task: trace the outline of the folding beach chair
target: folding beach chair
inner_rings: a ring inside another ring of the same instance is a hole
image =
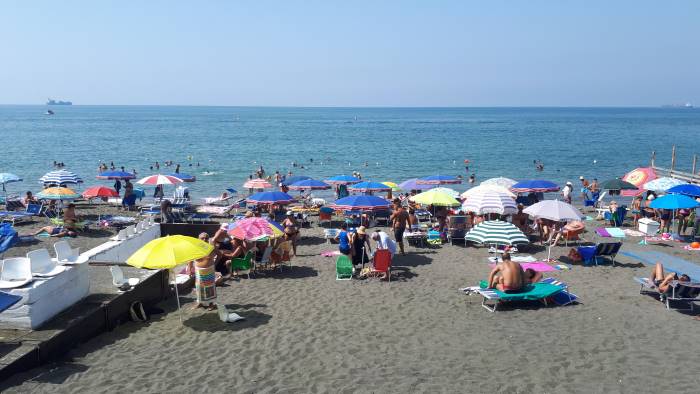
[[[336,280],[348,280],[352,279],[353,271],[353,267],[352,262],[349,256],[345,255],[339,255],[336,261]]]
[[[634,280],[640,284],[640,294],[658,293],[660,300],[665,303],[667,311],[671,309],[671,302],[675,302],[675,301],[687,303],[689,307],[686,310],[694,311],[694,302],[700,301],[700,282],[686,282],[674,281],[670,282],[669,288],[665,293],[661,293],[657,286],[651,282],[649,278],[643,278],[635,277]]]
[[[593,258],[594,263],[598,266],[598,260],[606,257],[610,257],[613,267],[615,264],[615,258],[620,249],[622,245],[622,242],[615,242],[613,243],[603,243],[597,244]]]
[[[373,258],[373,266],[370,271],[371,274],[386,273],[389,283],[391,278],[391,252],[387,249],[380,249],[375,251]]]
[[[255,255],[250,251],[245,254],[243,258],[233,258],[231,261],[231,269],[232,273],[237,272],[240,274],[246,274],[248,279],[250,279],[250,273],[253,269],[253,256]]]

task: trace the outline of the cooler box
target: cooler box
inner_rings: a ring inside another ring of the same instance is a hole
[[[660,223],[648,218],[643,218],[638,220],[638,227],[639,231],[647,235],[653,235],[657,233],[660,227]]]

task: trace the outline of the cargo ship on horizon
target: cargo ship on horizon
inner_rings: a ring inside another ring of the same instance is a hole
[[[46,105],[72,105],[72,102],[68,101],[60,101],[62,100],[57,101],[49,98],[47,102],[46,101]]]

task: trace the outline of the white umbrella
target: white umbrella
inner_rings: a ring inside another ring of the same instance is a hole
[[[493,213],[504,215],[517,213],[517,207],[515,201],[510,196],[496,192],[484,191],[485,192],[472,194],[462,205],[462,209],[467,212],[473,212],[479,215]]]
[[[74,173],[66,170],[55,170],[47,173],[39,179],[45,185],[50,184],[54,184],[60,186],[64,186],[70,184],[76,184],[83,183],[83,180]]]
[[[661,177],[645,183],[643,184],[642,188],[646,190],[650,190],[663,193],[667,190],[673,187],[678,185],[685,184],[685,182],[674,178],[666,177]]]
[[[479,186],[493,185],[502,187],[508,189],[518,182],[514,180],[513,179],[501,177],[496,177],[498,178],[491,178],[481,182]]]
[[[555,221],[561,221],[580,220],[584,215],[575,207],[565,202],[557,200],[544,200],[524,209],[523,212],[533,217],[547,219]]]
[[[467,199],[473,194],[477,193],[481,193],[486,191],[491,192],[497,192],[508,196],[516,199],[516,195],[506,188],[505,187],[492,184],[490,185],[485,185],[482,183],[481,185],[471,188],[461,194],[461,197]]]

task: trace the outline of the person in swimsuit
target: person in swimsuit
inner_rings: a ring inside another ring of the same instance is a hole
[[[371,253],[371,247],[369,242],[369,238],[366,234],[366,230],[365,226],[360,226],[355,233],[351,234],[351,244],[354,251],[352,258],[352,262],[356,269],[359,266],[364,266],[364,263],[368,261],[367,252]]]
[[[660,293],[665,293],[668,291],[672,281],[686,282],[690,282],[690,277],[685,274],[680,275],[680,277],[675,273],[665,274],[663,264],[658,261],[652,271],[649,279],[657,288]]]
[[[36,236],[44,232],[46,233],[51,237],[55,237],[59,238],[67,236],[72,237],[78,236],[77,234],[73,229],[61,226],[45,226],[36,231],[32,235]]]
[[[396,200],[394,202],[394,212],[391,216],[390,219],[394,233],[395,239],[399,246],[400,252],[403,256],[405,254],[404,249],[403,239],[403,235],[407,227],[410,226],[409,221],[409,216],[405,209],[401,206],[400,201]]]
[[[286,211],[286,217],[281,224],[284,228],[284,233],[289,235],[292,242],[293,254],[296,256],[297,243],[300,237],[299,226],[293,215],[293,211]]]
[[[521,290],[524,284],[524,273],[520,264],[516,262],[511,261],[509,256],[506,252],[503,256],[503,261],[497,264],[491,271],[488,277],[488,288],[494,288],[503,292],[516,292]]]
[[[340,227],[341,227],[341,231],[336,235],[335,239],[339,244],[339,251],[343,254],[347,256],[351,256],[351,249],[349,237],[347,230],[347,224],[343,222]]]

